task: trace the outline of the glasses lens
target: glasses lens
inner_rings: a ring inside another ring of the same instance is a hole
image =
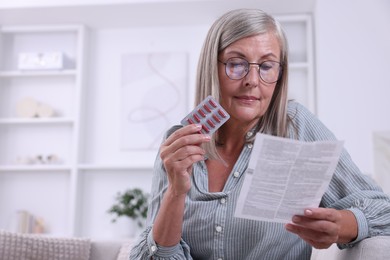
[[[276,82],[279,78],[280,72],[279,74],[280,69],[280,65],[278,62],[272,61],[266,61],[260,64],[259,74],[260,72],[260,77],[267,83],[272,83]]]
[[[240,79],[244,77],[247,73],[249,69],[249,64],[246,60],[239,58],[231,58],[226,61],[226,64],[225,69],[227,76],[231,79]]]

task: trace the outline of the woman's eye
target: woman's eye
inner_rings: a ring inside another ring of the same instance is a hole
[[[262,63],[260,67],[261,70],[269,70],[273,68],[272,64],[268,63]]]
[[[232,65],[230,65],[236,69],[244,69],[245,68],[245,64],[243,63],[232,63]]]

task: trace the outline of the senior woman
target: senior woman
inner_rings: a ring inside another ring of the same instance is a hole
[[[228,12],[215,21],[209,31],[203,46],[199,60],[196,87],[196,105],[211,94],[230,115],[230,119],[211,136],[199,134],[200,125],[174,126],[168,131],[159,151],[155,164],[152,188],[152,199],[149,206],[147,227],[130,253],[130,259],[296,259],[310,259],[312,247],[326,248],[336,242],[341,248],[350,247],[369,236],[390,234],[390,200],[377,185],[361,173],[344,149],[329,187],[322,199],[319,208],[306,209],[301,216],[294,216],[289,224],[257,221],[233,217],[234,211],[251,154],[252,145],[256,132],[304,141],[335,140],[334,136],[317,118],[301,105],[287,99],[288,57],[287,41],[279,22],[262,10],[240,9]]]

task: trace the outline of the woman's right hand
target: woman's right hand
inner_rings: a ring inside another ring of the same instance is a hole
[[[168,175],[169,186],[168,189],[172,189],[171,191],[177,196],[184,195],[188,192],[191,186],[191,181],[190,176],[192,172],[192,165],[196,162],[204,160],[205,151],[201,146],[202,143],[210,142],[210,136],[208,135],[198,133],[201,129],[201,125],[194,124],[190,124],[179,129],[170,135],[160,147],[160,155],[166,171]]]

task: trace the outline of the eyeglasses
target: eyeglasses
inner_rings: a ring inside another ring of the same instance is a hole
[[[238,80],[244,78],[248,74],[250,70],[250,66],[253,65],[258,67],[259,75],[262,80],[267,83],[273,83],[279,80],[281,73],[281,64],[276,61],[265,61],[261,63],[251,63],[242,58],[234,57],[229,59],[225,62],[218,60],[218,61],[225,65],[225,72],[228,77],[233,80]]]

